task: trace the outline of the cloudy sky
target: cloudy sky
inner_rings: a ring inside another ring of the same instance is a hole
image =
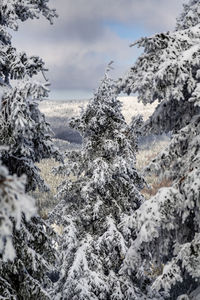
[[[136,48],[130,48],[129,44],[142,36],[148,36],[158,32],[170,30],[174,28],[176,18],[180,13],[184,0],[50,0],[50,6],[56,8],[59,16],[55,21],[53,26],[43,19],[22,23],[18,32],[14,34],[13,43],[19,50],[24,50],[29,54],[39,55],[46,63],[49,70],[48,77],[52,83],[51,88],[52,89],[51,98],[82,98],[90,96],[93,90],[97,88],[98,84],[104,73],[105,67],[113,59],[115,69],[112,73],[113,77],[122,76],[135,60],[141,51]]]

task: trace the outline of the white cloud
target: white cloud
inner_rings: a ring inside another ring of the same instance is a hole
[[[96,87],[99,80],[103,75],[106,64],[111,60],[115,60],[115,73],[118,75],[128,67],[127,64],[134,60],[139,50],[128,47],[129,43],[133,41],[134,37],[129,40],[118,36],[116,32],[112,32],[106,22],[113,22],[122,23],[131,27],[135,26],[139,31],[154,32],[158,32],[162,30],[168,30],[174,27],[176,15],[178,16],[183,0],[114,0],[50,0],[51,5],[57,8],[59,18],[55,20],[55,24],[51,27],[47,21],[43,19],[27,22],[21,26],[18,33],[16,33],[13,41],[16,47],[26,51],[30,54],[39,54],[46,62],[50,70],[49,77],[53,84],[53,87],[61,88],[84,89],[92,89]]]

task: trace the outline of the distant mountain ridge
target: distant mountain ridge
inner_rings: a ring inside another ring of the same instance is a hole
[[[82,109],[87,106],[89,100],[83,100],[47,100],[40,103],[40,109],[45,115],[47,120],[50,124],[55,134],[55,138],[67,141],[71,143],[81,144],[82,139],[79,133],[69,127],[69,120],[73,117],[79,115]],[[156,107],[157,103],[151,105],[149,104],[145,106],[137,101],[137,97],[118,97],[121,101],[123,106],[122,108],[122,112],[125,118],[128,123],[130,122],[132,117],[138,114],[142,114],[145,121],[152,114]]]

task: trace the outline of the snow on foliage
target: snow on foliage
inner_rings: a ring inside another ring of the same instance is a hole
[[[185,5],[185,11],[180,19],[176,31],[157,34],[149,38],[145,37],[137,41],[133,44],[144,48],[144,53],[138,59],[125,76],[119,81],[120,89],[127,93],[135,92],[138,93],[138,99],[144,103],[151,103],[157,100],[162,103],[158,106],[155,112],[150,118],[144,128],[146,132],[160,133],[164,131],[168,132],[172,130],[177,130],[188,124],[193,116],[200,112],[199,93],[199,75],[200,53],[200,43],[199,45],[200,34],[199,19],[197,19],[199,8],[199,1],[190,1],[189,5]],[[185,14],[190,17],[194,15],[196,20],[188,26],[188,19]]]
[[[52,245],[53,231],[42,219],[35,215],[34,202],[24,193],[25,177],[17,178],[15,174],[20,175],[25,173],[27,177],[26,190],[34,189],[37,185],[43,189],[44,184],[34,163],[43,158],[52,156],[60,160],[60,154],[53,144],[50,137],[50,129],[43,114],[38,109],[38,100],[47,95],[48,89],[48,83],[42,84],[32,79],[33,76],[45,70],[43,61],[38,57],[29,57],[24,53],[17,53],[11,42],[11,36],[8,32],[9,28],[17,30],[19,21],[23,21],[34,18],[38,18],[41,12],[51,23],[56,11],[48,9],[48,0],[25,0],[21,1],[15,0],[2,0],[0,6],[0,93],[1,97],[0,114],[0,158],[2,162],[0,166],[0,286],[0,299],[51,299],[49,292],[53,280],[53,264],[56,260],[56,253]],[[16,87],[10,87],[11,80],[17,80]]]
[[[53,265],[56,260],[56,254],[55,250],[52,246],[53,231],[43,220],[38,217],[33,217],[27,222],[22,215],[22,221],[19,228],[13,228],[13,244],[16,255],[13,261],[3,262],[0,257],[0,291],[1,299],[41,299],[48,300],[52,299],[49,291],[53,286],[51,275],[54,269]]]
[[[177,24],[176,28],[177,30],[186,29],[199,24],[200,15],[200,11],[199,0],[189,0],[188,3],[189,4],[183,4],[184,9],[182,13],[178,19],[177,20]]]
[[[1,299],[51,299],[46,289],[51,287],[52,283],[47,274],[51,274],[53,269],[53,264],[55,260],[55,250],[52,246],[51,238],[54,234],[47,224],[38,217],[34,216],[36,212],[34,204],[34,200],[25,194],[25,177],[17,178],[17,175],[12,176],[8,174],[8,170],[4,166],[0,165],[0,267],[0,291]]]
[[[30,0],[32,1],[26,0],[21,1],[15,0],[1,0],[1,25],[4,26],[8,27],[14,30],[17,30],[19,21],[23,22],[29,19],[38,19],[41,13],[47,20],[49,20],[52,25],[53,21],[53,20],[56,15],[56,13],[55,9],[50,9],[48,5],[49,0]]]
[[[183,182],[186,176],[194,170],[199,168],[200,162],[200,115],[194,116],[190,124],[180,130],[179,133],[173,135],[170,143],[165,150],[161,151],[157,157],[145,168],[147,173],[149,172],[153,172],[163,178],[166,177],[173,180],[180,180]]]
[[[9,149],[5,151],[1,151],[1,158],[3,163],[8,167],[10,172],[19,175],[25,173],[27,176],[27,181],[26,190],[33,190],[38,186],[41,190],[48,189],[40,175],[39,170],[34,163],[39,161],[44,158],[53,157],[60,161],[61,156],[51,140],[52,133],[48,123],[45,121],[45,117],[39,110],[37,101],[38,97],[47,95],[47,91],[46,87],[37,82],[34,82],[25,80],[21,82],[14,88],[3,94],[0,114],[1,118],[0,123],[0,132],[1,144],[9,146]]]
[[[43,98],[48,96],[48,82],[40,83],[33,79],[33,76],[45,71],[44,62],[37,56],[28,57],[25,53],[18,53],[11,43],[11,36],[8,32],[8,28],[18,30],[18,21],[24,21],[28,19],[38,18],[41,12],[51,23],[56,14],[54,10],[49,9],[47,0],[37,1],[27,1],[3,0],[1,4],[0,35],[0,85],[1,95],[0,118],[0,145],[6,145],[10,148],[6,151],[1,151],[1,157],[2,163],[8,167],[10,173],[15,173],[20,176],[24,173],[27,175],[27,181],[26,190],[34,190],[37,186],[41,189],[48,189],[39,173],[39,169],[35,166],[35,162],[39,162],[43,158],[53,157],[58,160],[61,160],[61,156],[51,140],[51,131],[49,125],[45,120],[44,115],[40,113],[38,107],[39,101]],[[11,80],[17,80],[17,84],[12,88],[10,84]]]
[[[75,179],[65,181],[60,187],[59,196],[62,200],[51,214],[50,219],[58,225],[63,224],[63,235],[59,250],[61,254],[62,268],[61,276],[56,288],[57,294],[56,299],[89,299],[145,299],[139,289],[130,276],[119,272],[128,248],[132,241],[130,228],[125,227],[121,231],[117,225],[129,216],[140,206],[144,199],[140,193],[140,189],[144,187],[144,181],[135,168],[135,155],[137,148],[135,133],[139,132],[141,124],[141,117],[137,118],[132,122],[132,126],[127,125],[121,112],[121,105],[117,97],[115,84],[106,73],[101,85],[88,105],[79,118],[73,119],[71,123],[72,127],[79,130],[83,138],[83,146],[81,150],[67,153],[67,163],[56,170],[58,172],[75,175]]]
[[[19,230],[21,225],[22,213],[29,219],[35,213],[34,200],[25,194],[24,188],[25,182],[25,178],[23,177],[20,179],[15,176],[10,176],[7,169],[0,164],[0,255],[3,260],[13,260],[15,256],[15,251],[13,247],[12,237],[13,227]]]
[[[147,296],[151,296],[154,291],[165,291],[164,299],[184,299],[188,299],[194,294],[200,283],[200,229],[199,225],[200,207],[200,126],[200,116],[198,110],[189,110],[189,103],[199,106],[199,94],[198,89],[199,79],[198,75],[199,63],[199,20],[194,20],[189,28],[189,21],[188,16],[198,16],[199,1],[190,1],[189,6],[185,6],[185,10],[178,22],[178,29],[173,33],[161,34],[149,39],[144,39],[139,42],[146,46],[145,52],[132,69],[136,71],[136,82],[145,69],[147,73],[142,83],[129,81],[137,89],[144,101],[153,101],[156,97],[162,102],[154,114],[148,125],[151,130],[165,131],[166,129],[175,130],[181,129],[174,134],[168,147],[155,158],[146,169],[146,173],[155,173],[161,177],[172,180],[172,186],[160,189],[156,195],[145,202],[128,218],[120,226],[130,227],[136,237],[128,251],[123,269],[136,275],[143,283],[144,289]],[[189,118],[184,120],[187,109],[191,113]],[[156,57],[154,49],[159,49]],[[141,69],[137,69],[140,62]],[[150,81],[152,85],[152,90],[150,90]],[[152,61],[148,60],[152,56]],[[181,122],[179,127],[177,122]]]

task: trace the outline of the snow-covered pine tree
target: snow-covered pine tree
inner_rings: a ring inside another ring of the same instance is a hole
[[[149,200],[144,202],[136,212],[120,226],[130,226],[137,237],[132,244],[126,257],[124,268],[128,272],[136,273],[140,280],[149,283],[152,288],[145,294],[150,295],[154,291],[165,290],[167,294],[164,297],[164,299],[176,300],[178,296],[185,295],[185,299],[199,299],[200,273],[200,229],[199,225],[200,215],[200,182],[199,178],[200,174],[200,115],[197,110],[195,115],[189,120],[189,124],[182,128],[178,133],[174,135],[168,147],[163,151],[159,155],[146,169],[147,172],[154,173],[162,177],[171,179],[172,183],[171,187],[162,188],[154,197]],[[195,64],[195,68],[191,68],[191,74],[196,74],[196,76],[187,77],[183,67],[181,74],[178,70],[176,77],[171,71],[175,84],[167,86],[165,76],[160,82],[160,93],[171,95],[177,90],[177,94],[185,97],[182,103],[183,107],[180,111],[180,115],[187,107],[187,101],[199,107],[199,80],[198,78],[200,53],[198,49],[200,45],[195,36],[194,40],[196,44],[185,52],[182,53],[183,57],[188,57],[188,70],[190,70],[191,63]],[[188,32],[198,33],[200,26],[200,18],[197,22],[200,4],[199,1],[191,1],[185,7],[183,13],[178,21],[177,30],[174,34]],[[180,53],[177,57],[175,50],[174,58],[167,68],[171,68],[179,65]],[[155,66],[157,74],[164,72],[162,63],[159,68],[156,62]],[[154,69],[154,62],[152,61],[147,68]],[[161,110],[164,114],[164,100],[162,101],[163,107]],[[191,91],[188,90],[190,85],[192,86]],[[153,97],[154,91],[153,88],[151,97]],[[151,90],[147,88],[147,94]],[[194,21],[190,18],[194,16]],[[182,94],[183,89],[186,93]],[[180,87],[180,81],[183,88]],[[170,106],[170,98],[168,103]],[[192,298],[196,294],[196,298]]]
[[[163,188],[152,198],[144,202],[138,210],[124,223],[126,227],[130,226],[137,237],[129,250],[126,258],[125,269],[133,272],[137,272],[137,276],[145,282],[151,282],[153,289],[160,290],[164,289],[170,294],[163,299],[176,299],[179,294],[188,294],[200,285],[200,189],[200,116],[195,116],[189,125],[184,128],[177,134],[173,138],[169,146],[148,166],[147,171],[152,173],[154,172],[166,178],[170,178],[173,182],[172,186],[168,188]]]
[[[34,190],[37,186],[41,189],[46,189],[44,182],[40,176],[39,170],[34,164],[44,158],[53,157],[60,160],[61,156],[51,140],[51,131],[49,125],[45,120],[44,115],[38,110],[38,104],[41,99],[48,96],[48,82],[41,83],[33,79],[34,75],[45,72],[44,62],[38,57],[29,57],[24,53],[17,53],[16,49],[12,46],[10,33],[8,33],[8,29],[18,30],[18,21],[25,21],[28,19],[38,18],[41,14],[52,23],[53,18],[56,16],[55,11],[48,7],[48,1],[44,0],[26,1],[2,0],[0,7],[0,87],[1,91],[0,108],[0,145],[6,144],[10,149],[1,152],[1,159],[3,164],[7,166],[11,174],[15,173],[19,176],[24,173],[27,175],[27,181],[26,190]],[[15,87],[10,87],[11,79],[16,81]]]
[[[18,30],[18,21],[24,21],[30,18],[38,18],[42,13],[51,23],[55,14],[54,10],[49,9],[47,0],[20,1],[10,0],[1,0],[0,7],[0,144],[8,146],[0,149],[2,162],[9,168],[0,166],[0,285],[0,299],[51,299],[48,292],[52,282],[49,278],[53,267],[51,263],[55,261],[55,251],[52,247],[51,235],[54,233],[42,219],[34,215],[32,203],[24,193],[25,178],[18,179],[15,175],[8,175],[8,173],[26,174],[28,178],[26,190],[34,189],[37,185],[42,188],[44,184],[34,163],[42,158],[52,156],[59,158],[59,153],[54,147],[50,137],[50,129],[38,107],[37,100],[47,95],[47,90],[48,83],[41,84],[31,78],[44,70],[44,62],[38,57],[29,57],[24,53],[18,53],[12,45],[9,29]],[[11,88],[11,80],[18,82]]]
[[[199,74],[200,58],[200,45],[199,41],[200,37],[200,21],[199,14],[200,2],[191,0],[186,7],[178,22],[176,30],[171,32],[164,32],[148,38],[146,37],[140,39],[133,44],[144,48],[144,53],[138,58],[136,62],[127,73],[119,82],[119,89],[127,93],[136,92],[138,95],[138,99],[144,103],[151,103],[157,100],[161,102],[157,107],[154,113],[146,123],[144,127],[144,132],[158,134],[163,132],[176,131],[188,124],[194,115],[200,113],[198,93],[199,93],[200,73]]]
[[[6,167],[0,165],[0,293],[1,299],[9,300],[13,299],[51,299],[46,290],[51,287],[52,283],[47,274],[51,274],[53,269],[52,263],[55,261],[55,251],[52,246],[50,236],[53,235],[52,229],[39,218],[35,216],[35,211],[34,200],[25,194],[25,177],[19,178],[15,175],[13,176],[9,175]]]
[[[59,196],[62,200],[50,215],[50,220],[63,228],[62,242],[59,250],[61,254],[62,270],[57,286],[55,299],[76,300],[101,300],[109,299],[122,300],[144,299],[142,294],[134,282],[137,278],[132,278],[128,275],[119,272],[128,248],[132,242],[131,233],[128,227],[119,230],[118,224],[131,215],[141,204],[143,200],[140,190],[144,185],[144,181],[135,168],[135,153],[137,147],[134,134],[138,131],[141,119],[135,120],[131,127],[127,125],[121,111],[121,104],[117,97],[115,84],[106,73],[99,88],[85,110],[78,119],[73,119],[71,123],[72,127],[80,131],[83,138],[83,145],[81,150],[67,153],[67,163],[55,171],[70,175],[69,180],[63,182],[60,188]],[[135,122],[137,129],[133,126]]]

